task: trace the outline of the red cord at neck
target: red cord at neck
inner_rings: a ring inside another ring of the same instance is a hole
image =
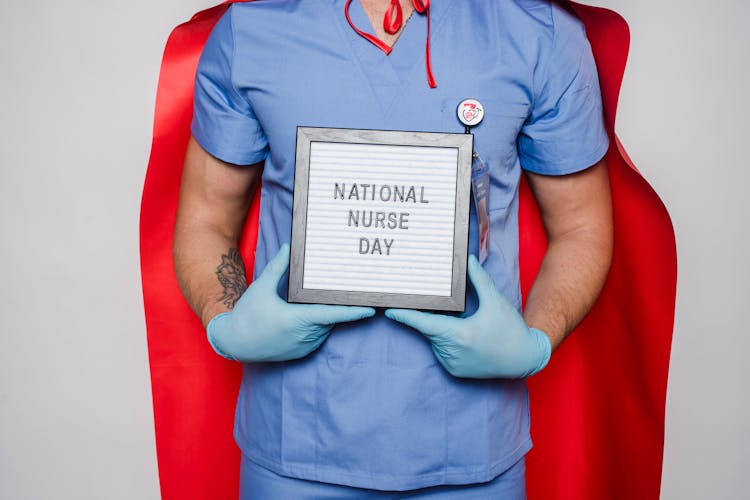
[[[389,34],[393,35],[401,28],[403,17],[402,9],[399,0],[392,0],[384,16],[383,25],[385,31]]]
[[[425,55],[427,79],[429,87],[434,89],[437,85],[432,70],[430,48],[430,29],[429,0],[412,0],[416,11],[420,14],[427,14],[427,34]],[[401,28],[403,21],[403,15],[399,0],[392,0],[385,14],[383,25],[386,32],[390,34],[395,34]],[[358,34],[370,42],[381,50],[387,55],[391,53],[392,47],[373,35],[365,32],[357,28],[352,21],[349,14],[349,8],[352,0],[347,0],[344,11],[346,19],[353,30]]]

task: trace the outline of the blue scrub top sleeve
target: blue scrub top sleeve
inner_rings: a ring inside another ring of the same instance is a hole
[[[212,155],[226,162],[241,165],[254,164],[266,158],[268,151],[268,142],[249,101],[235,85],[233,78],[233,63],[235,49],[232,19],[232,10],[231,6],[214,27],[205,45],[198,64],[195,80],[194,95],[194,111],[191,127],[192,134],[205,150]]]
[[[602,158],[608,149],[609,143],[604,124],[600,90],[597,72],[592,52],[581,20],[551,1],[551,18],[552,30],[551,45],[540,55],[541,61],[534,76],[534,101],[530,116],[520,132],[518,143],[521,165],[524,169],[537,173],[549,175],[559,175],[571,173],[590,167]]]

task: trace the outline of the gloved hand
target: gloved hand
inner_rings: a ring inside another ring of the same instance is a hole
[[[215,351],[225,358],[244,362],[257,361],[282,361],[304,357],[322,344],[336,323],[354,321],[373,316],[375,312],[374,308],[364,307],[303,304],[289,304],[277,294],[277,285],[289,266],[289,247],[286,243],[240,298],[232,311],[219,314],[210,321],[207,327],[208,339]]]
[[[528,327],[519,313],[496,289],[489,274],[483,269],[475,256],[471,255],[468,262],[468,276],[478,295],[479,307],[473,315],[463,318],[412,310],[389,309],[384,312],[387,317],[405,324],[421,332],[431,341],[433,350],[438,360],[448,372],[457,377],[478,378],[522,378],[536,373],[546,366],[551,354],[551,345],[548,336],[540,330]]]

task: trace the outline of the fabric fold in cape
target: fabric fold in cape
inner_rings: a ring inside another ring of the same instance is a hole
[[[667,379],[675,303],[676,257],[674,233],[666,208],[629,159],[614,132],[617,103],[629,45],[629,32],[625,20],[610,10],[568,3],[585,24],[598,68],[611,147],[608,156],[615,220],[615,247],[613,264],[603,292],[591,313],[553,356],[548,368],[530,379],[531,429],[535,447],[527,457],[528,497],[533,500],[658,499],[660,488]],[[186,304],[177,284],[171,253],[173,232],[182,166],[190,131],[194,77],[201,50],[214,24],[228,7],[228,2],[201,12],[172,31],[165,50],[157,93],[153,144],[142,197],[140,232],[141,261],[161,493],[164,500],[237,499],[240,455],[232,436],[235,403],[241,378],[241,365],[219,358],[208,344],[201,323]],[[522,182],[519,218],[522,291],[527,294],[547,245],[536,205],[526,184]],[[253,269],[260,199],[256,196],[248,217],[240,249],[248,269]]]

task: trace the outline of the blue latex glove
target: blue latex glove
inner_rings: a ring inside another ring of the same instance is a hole
[[[475,256],[471,255],[468,262],[468,276],[478,295],[479,305],[475,313],[468,317],[457,317],[412,310],[389,309],[384,312],[387,317],[405,324],[421,332],[431,341],[433,351],[444,368],[454,376],[472,378],[523,378],[534,374],[546,366],[551,354],[551,345],[548,337],[543,331],[528,327],[519,313],[497,290],[490,276],[482,267]]]
[[[240,298],[232,311],[219,314],[210,321],[207,327],[208,339],[215,351],[225,358],[244,362],[259,361],[284,361],[303,357],[318,348],[324,341],[336,323],[354,321],[373,316],[375,312],[374,308],[309,304],[291,304],[280,298],[277,292],[278,283],[288,269],[289,263],[289,247],[286,243]]]

